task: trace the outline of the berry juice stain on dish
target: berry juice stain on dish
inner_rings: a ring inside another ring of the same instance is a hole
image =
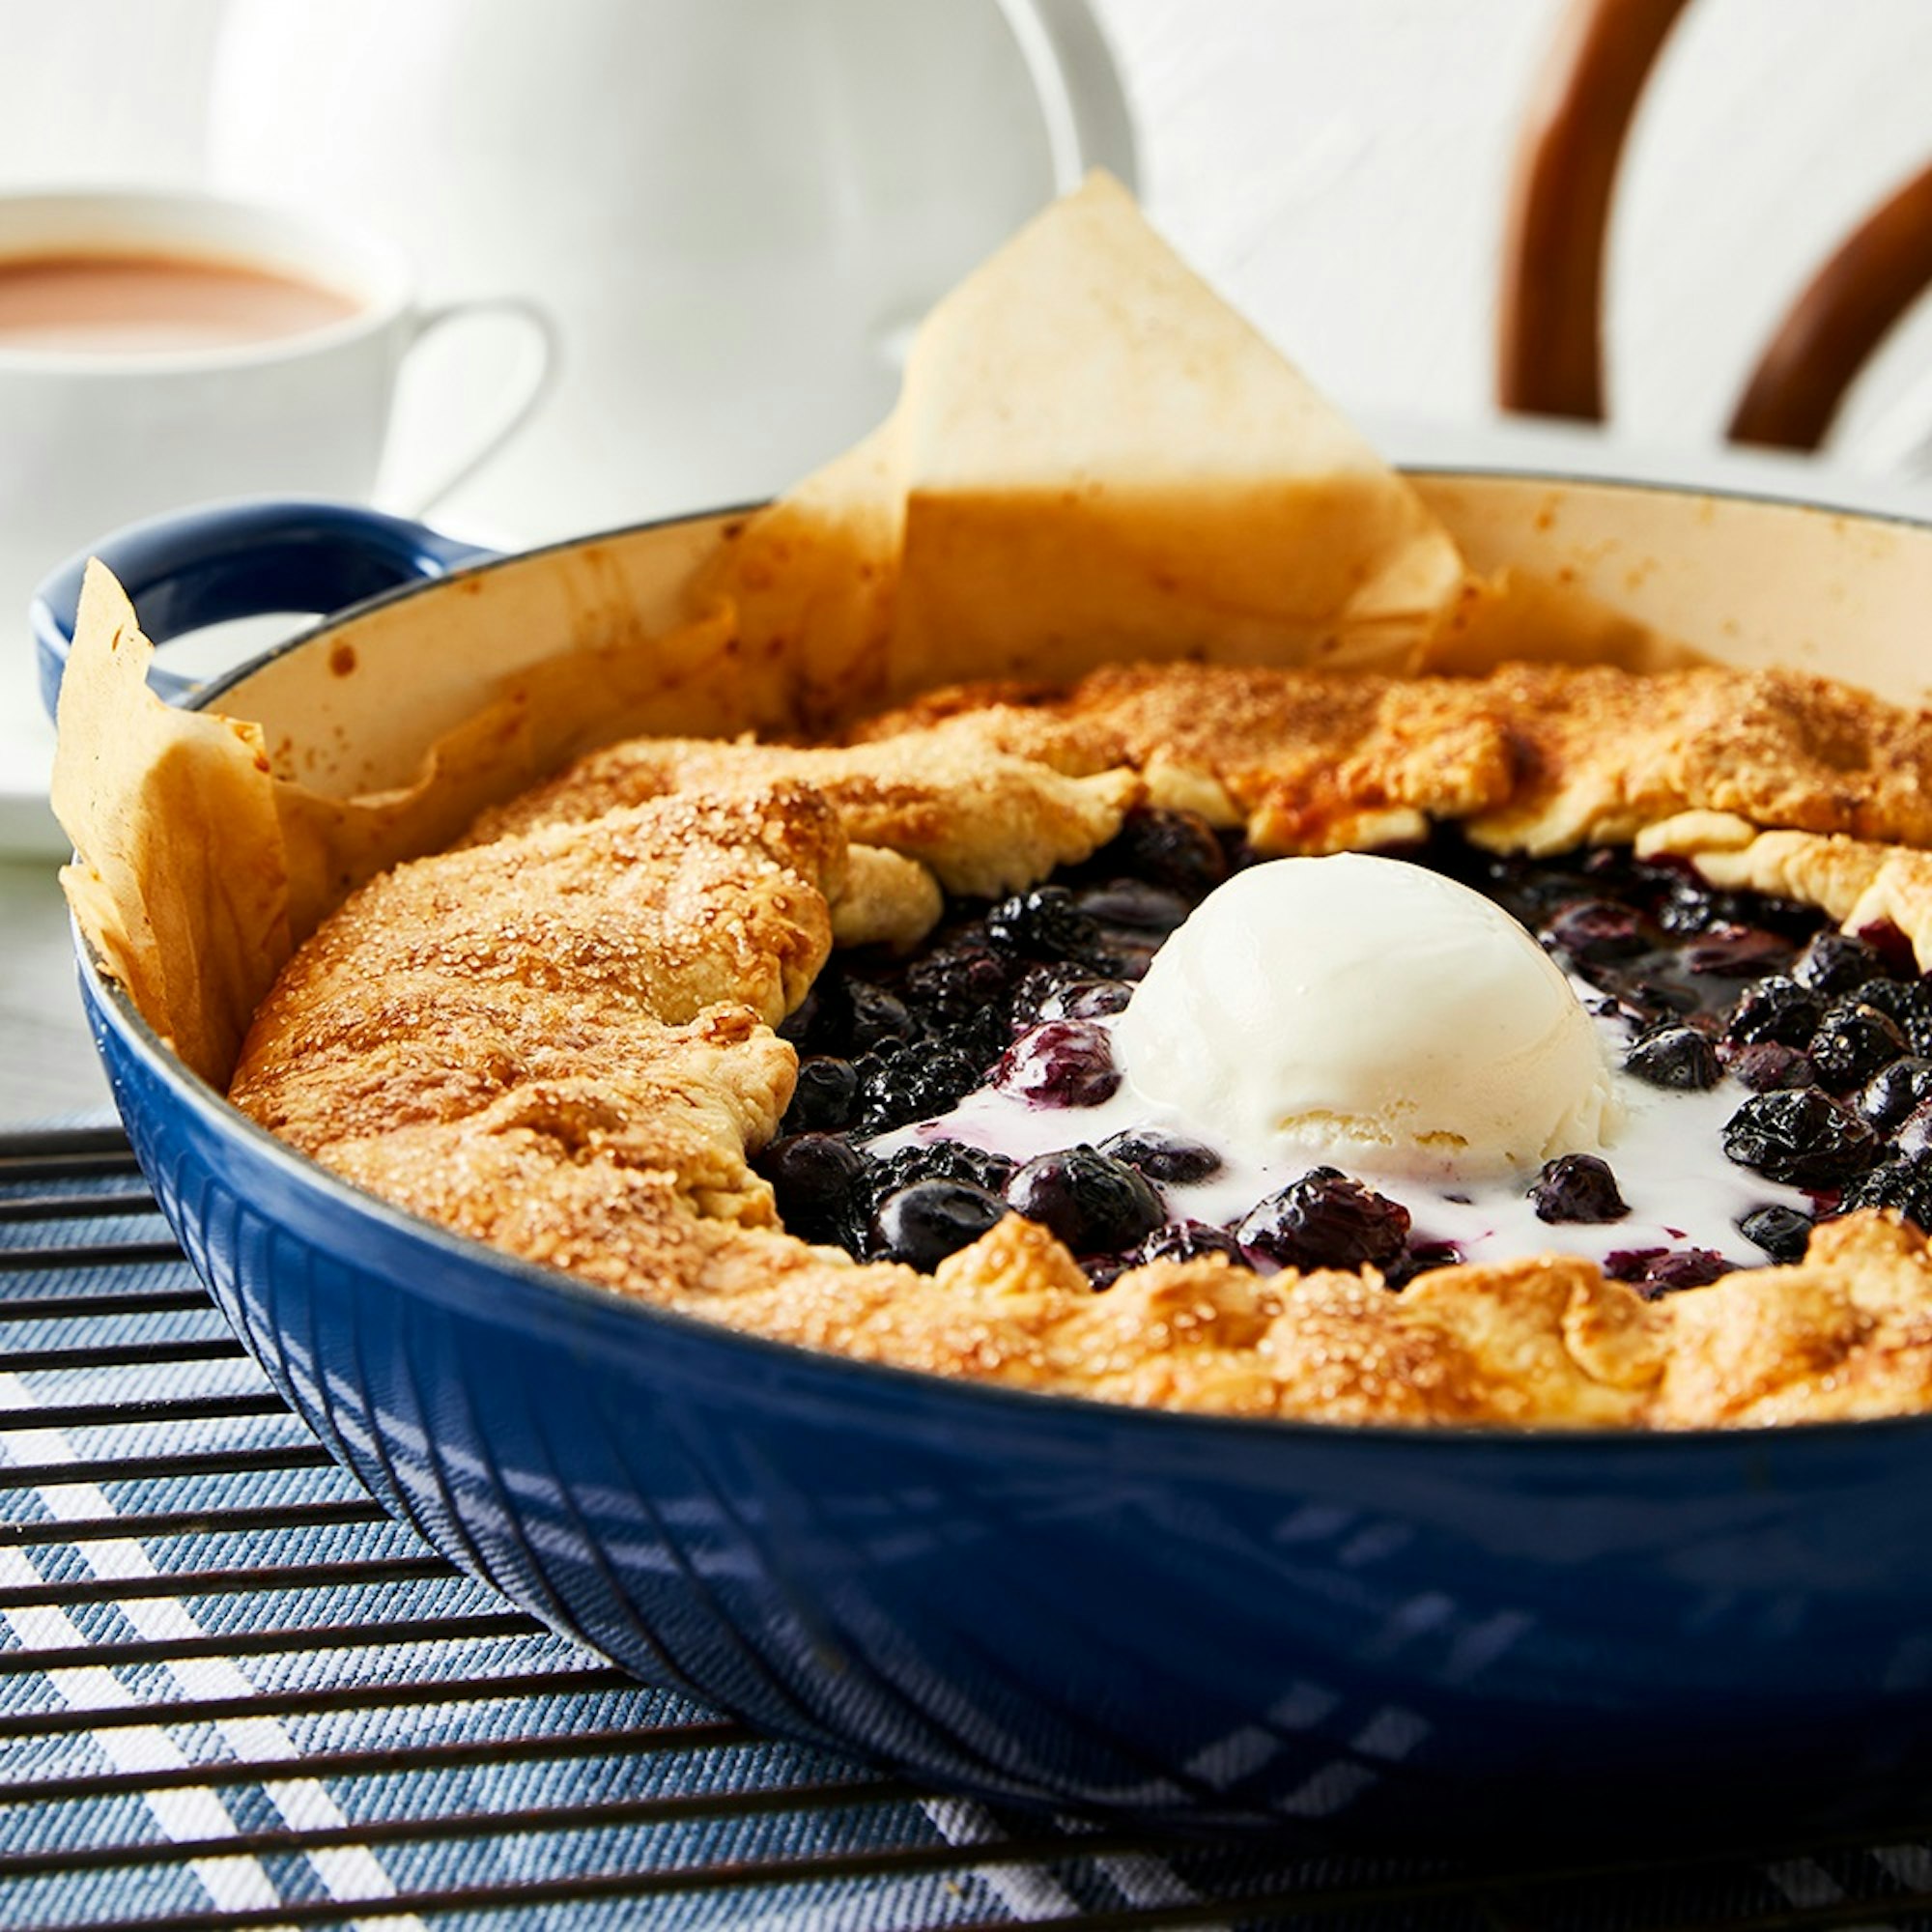
[[[1710,891],[1683,869],[1606,851],[1550,861],[1489,858],[1449,836],[1409,859],[1342,856],[1259,863],[1181,812],[1142,811],[1089,864],[991,907],[960,903],[914,962],[848,958],[831,968],[785,1030],[805,1056],[785,1131],[761,1159],[787,1223],[810,1237],[929,1268],[1011,1210],[1052,1227],[1101,1286],[1140,1261],[1218,1253],[1257,1269],[1375,1266],[1395,1288],[1429,1267],[1559,1250],[1584,1255],[1648,1293],[1703,1284],[1730,1268],[1796,1258],[1815,1218],[1854,1206],[1889,1206],[1932,1220],[1932,992],[1888,973],[1883,952],[1793,904]]]

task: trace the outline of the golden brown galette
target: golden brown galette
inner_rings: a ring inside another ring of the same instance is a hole
[[[645,1300],[771,1337],[950,1375],[1151,1405],[1350,1422],[1681,1427],[1878,1415],[1932,1397],[1932,1013],[1918,969],[1932,942],[1932,722],[1812,677],[1703,668],[1659,673],[1510,665],[1484,678],[1392,678],[1176,666],[1103,670],[1069,688],[953,688],[820,747],[642,739],[595,753],[480,822],[457,849],[402,866],[357,892],[298,952],[257,1015],[231,1090],[245,1112],[356,1184],[466,1235]],[[1634,1131],[1508,1180],[1520,1227],[1448,1168],[1420,1192],[1308,1155],[1257,1200],[1231,1208],[1217,1150],[1135,1121],[1108,1031],[1165,935],[1224,877],[1258,858],[1388,849],[1482,891],[1534,929],[1594,1016],[1614,1072],[1666,1134],[1698,1139],[1704,1230],[1641,1199]]]

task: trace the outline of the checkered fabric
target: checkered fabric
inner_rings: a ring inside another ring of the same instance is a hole
[[[722,1715],[634,1683],[453,1571],[335,1467],[231,1337],[162,1225],[118,1133],[101,1127],[0,1138],[0,1927],[226,1928],[298,1926],[889,1928],[1258,1926],[1507,1928],[1932,1926],[1932,1845],[1815,1843],[1771,1855],[1542,1871],[1294,1853],[1258,1843],[1167,1842],[1043,1821],[921,1791],[833,1755],[762,1739]]]

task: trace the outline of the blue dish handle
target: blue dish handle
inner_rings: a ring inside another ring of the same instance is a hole
[[[412,521],[343,503],[290,499],[226,504],[173,513],[122,528],[65,563],[39,587],[30,608],[43,700],[52,716],[73,632],[86,561],[98,555],[120,581],[140,612],[143,631],[156,644],[212,624],[284,611],[331,613],[395,587],[438,578],[498,554],[453,538]],[[160,695],[176,703],[195,690],[196,681],[157,668],[150,680]]]

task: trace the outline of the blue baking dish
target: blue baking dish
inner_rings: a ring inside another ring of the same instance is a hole
[[[1326,1427],[1156,1412],[949,1381],[781,1346],[659,1311],[477,1245],[367,1197],[265,1133],[184,1067],[82,948],[82,994],[131,1140],[171,1224],[236,1330],[335,1456],[446,1556],[621,1666],[749,1719],[967,1793],[1138,1827],[1244,1828],[1403,1845],[1729,1836],[1908,1810],[1932,1784],[1932,1419],[1655,1435]],[[716,534],[718,519],[685,519],[497,560],[398,521],[328,505],[271,503],[166,519],[100,545],[158,639],[252,611],[352,609],[187,701],[300,723],[336,698],[313,661],[350,641],[370,669],[391,741],[342,777],[365,782],[434,732],[476,668],[526,653],[532,624],[600,630],[659,593]],[[1827,557],[1876,577],[1868,611],[1828,599],[1840,623],[1888,625],[1932,573],[1932,532],[1759,503],[1533,478],[1439,477],[1428,488],[1473,555],[1512,545],[1546,566],[1563,549],[1609,572],[1650,545],[1649,592],[1692,623],[1745,556],[1767,559],[1734,611],[1733,654],[1805,658],[1817,624],[1801,592]],[[36,624],[53,683],[79,584],[71,568],[37,600]],[[1897,665],[1878,651],[1847,671],[1898,689]]]

